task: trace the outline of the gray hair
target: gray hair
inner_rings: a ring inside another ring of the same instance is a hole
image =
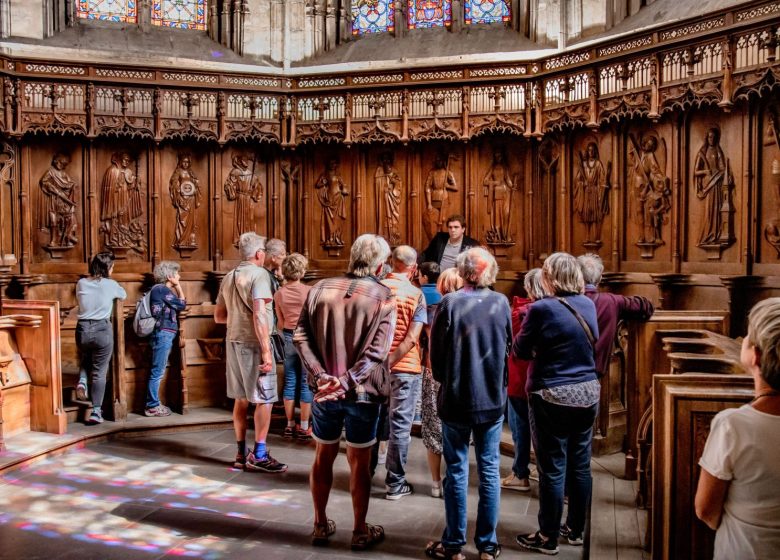
[[[542,268],[542,281],[547,292],[555,296],[575,294],[579,294],[583,293],[585,285],[581,269],[576,258],[569,254],[564,252],[557,252],[549,256],[545,261]]]
[[[541,299],[546,295],[542,283],[542,269],[537,267],[530,270],[526,273],[524,280],[524,288],[530,299],[537,300]]]
[[[238,246],[240,255],[243,260],[248,260],[254,257],[258,251],[266,252],[266,238],[254,232],[247,232],[240,235]]]
[[[601,257],[594,253],[588,253],[578,257],[577,259],[582,271],[583,277],[585,284],[590,284],[594,286],[598,286],[601,280],[604,267]]]
[[[347,271],[357,277],[366,277],[375,273],[378,267],[387,260],[391,253],[390,247],[384,238],[375,234],[363,234],[356,239],[353,244],[350,251],[350,259]]]
[[[153,274],[155,283],[161,284],[166,282],[168,278],[173,276],[180,271],[180,266],[178,262],[172,261],[162,261],[154,267]]]
[[[483,288],[491,286],[495,283],[498,271],[498,266],[496,260],[486,249],[480,247],[476,247],[467,250],[459,254],[456,260],[456,265],[459,274],[463,279],[465,283],[475,285],[476,287]]]
[[[267,241],[265,245],[265,251],[267,257],[273,257],[281,255],[286,253],[286,246],[285,242],[279,239],[273,238]]]
[[[763,300],[757,303],[751,310],[748,317],[748,342],[754,346],[760,353],[759,367],[761,376],[766,383],[775,390],[780,390],[780,298],[775,297]]]
[[[415,249],[407,245],[399,245],[393,250],[392,254],[393,260],[404,265],[404,269],[407,269],[417,263],[417,253]]]

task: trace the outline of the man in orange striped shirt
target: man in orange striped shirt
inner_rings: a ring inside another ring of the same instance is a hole
[[[415,407],[415,400],[421,380],[422,367],[419,340],[423,327],[427,322],[427,312],[424,298],[420,289],[414,286],[410,280],[416,272],[417,252],[411,247],[402,245],[395,248],[392,255],[392,270],[382,282],[391,289],[396,299],[397,318],[388,361],[391,372],[391,393],[388,406],[389,438],[386,462],[386,499],[397,500],[414,492],[412,486],[406,481],[405,468],[410,440]]]

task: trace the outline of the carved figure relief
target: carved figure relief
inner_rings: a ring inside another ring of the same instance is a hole
[[[327,250],[344,248],[343,227],[346,220],[346,199],[350,194],[338,171],[338,159],[332,158],[328,160],[326,169],[318,178],[315,184],[315,188],[322,211],[321,216],[321,243]]]
[[[514,192],[519,190],[519,185],[512,179],[509,166],[503,150],[498,149],[494,151],[492,163],[483,180],[484,196],[488,199],[487,212],[490,217],[490,228],[486,234],[486,243],[491,244],[509,244],[513,243],[510,229],[513,198]]]
[[[380,159],[380,164],[376,169],[374,178],[376,209],[376,230],[383,233],[391,246],[398,246],[401,241],[401,235],[399,230],[402,180],[400,176],[393,167],[393,157],[391,153],[384,153]]]
[[[111,165],[105,172],[101,187],[101,221],[100,232],[104,238],[104,245],[113,252],[118,259],[125,258],[129,250],[142,253],[146,246],[144,231],[142,198],[138,181],[138,162],[135,160],[135,170],[130,167],[133,160],[128,153],[120,152],[112,154]]]
[[[169,181],[169,193],[172,205],[176,210],[176,222],[174,232],[173,248],[177,249],[183,258],[187,258],[191,252],[198,248],[197,235],[198,231],[196,210],[200,207],[202,198],[199,180],[191,168],[191,154],[181,152],[178,156],[178,163]]]
[[[775,217],[770,219],[764,230],[764,235],[769,244],[773,246],[778,254],[778,258],[780,258],[780,160],[776,151],[771,164],[771,179],[774,187],[777,202],[776,204]],[[775,104],[769,104],[767,108],[767,123],[766,125],[768,140],[763,141],[765,146],[774,144],[779,151],[780,149],[780,108]]]
[[[640,236],[636,244],[641,250],[641,258],[652,258],[656,247],[665,244],[662,235],[662,226],[668,222],[668,214],[671,208],[671,194],[670,179],[665,176],[656,156],[658,141],[655,135],[647,134],[638,141],[633,135],[629,133],[630,145],[629,155],[632,159],[631,193],[634,200],[636,221],[640,229]]]
[[[735,240],[733,225],[733,208],[731,197],[735,184],[729,161],[725,156],[720,144],[720,130],[714,126],[708,130],[703,144],[694,161],[694,183],[697,197],[705,202],[705,210],[701,233],[697,245],[710,253],[710,258],[719,259],[721,250],[733,244]]]
[[[259,178],[255,176],[256,160],[255,156],[250,159],[246,154],[234,155],[232,161],[233,167],[224,185],[225,197],[230,201],[235,202],[233,234],[233,245],[237,246],[240,235],[246,232],[255,231],[255,206],[263,198],[262,185]]]
[[[586,238],[583,244],[588,250],[597,250],[602,246],[601,231],[604,218],[609,214],[609,200],[611,168],[611,161],[607,163],[606,169],[600,159],[598,147],[596,143],[592,141],[587,144],[584,152],[577,152],[578,158],[574,186],[574,209],[580,220],[587,227]]]
[[[429,171],[424,186],[426,209],[423,215],[423,227],[429,240],[433,238],[437,232],[442,231],[446,219],[449,214],[449,193],[458,191],[455,178],[450,169],[451,155],[440,153],[436,157],[433,168]]]
[[[73,247],[78,243],[76,213],[76,184],[68,174],[66,168],[72,159],[65,153],[56,153],[52,159],[50,168],[44,173],[39,182],[41,193],[39,212],[38,217],[40,230],[48,231],[49,237],[49,242],[45,247],[51,254],[53,258],[59,258],[62,252]]]

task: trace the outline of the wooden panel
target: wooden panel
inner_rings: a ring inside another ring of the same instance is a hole
[[[660,560],[680,560],[712,557],[714,533],[695,517],[694,500],[700,469],[698,465],[709,432],[710,422],[716,413],[727,408],[737,407],[751,400],[753,395],[753,379],[749,376],[723,375],[659,375],[654,378],[653,393],[654,410],[653,415],[652,546],[654,558]]]

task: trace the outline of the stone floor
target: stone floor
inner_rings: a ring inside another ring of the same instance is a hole
[[[423,558],[425,542],[439,537],[444,525],[443,501],[430,497],[424,449],[418,438],[413,441],[409,464],[410,479],[418,493],[393,503],[384,499],[381,467],[375,479],[368,521],[386,526],[387,540],[368,553],[352,553],[349,549],[352,517],[348,486],[348,468],[343,454],[338,458],[329,512],[339,528],[328,548],[311,548],[308,539],[313,518],[307,480],[314,447],[271,436],[269,442],[273,455],[291,467],[284,475],[264,475],[233,470],[225,464],[234,456],[235,444],[231,430],[213,430],[110,439],[40,460],[0,476],[0,559],[137,559],[185,557],[209,559],[223,558],[304,559],[344,557],[351,558]],[[499,537],[504,546],[502,558],[534,558],[543,556],[520,551],[514,541],[515,533],[535,530],[538,504],[535,482],[531,494],[503,491]],[[473,532],[476,509],[476,470],[472,459],[472,484],[469,496],[469,533]],[[560,559],[583,558],[583,548],[560,545]],[[477,556],[472,543],[464,549],[469,559]],[[510,458],[502,457],[502,473],[509,472]]]

